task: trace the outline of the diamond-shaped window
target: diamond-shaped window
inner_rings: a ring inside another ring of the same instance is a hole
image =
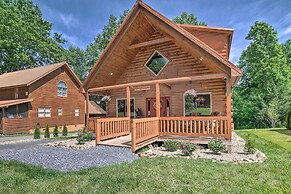
[[[159,74],[167,64],[170,61],[161,54],[157,51],[155,51],[145,65],[149,70],[157,76],[159,75]]]

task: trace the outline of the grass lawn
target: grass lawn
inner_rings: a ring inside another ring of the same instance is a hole
[[[252,130],[252,133],[264,139],[274,143],[286,149],[291,152],[291,130],[283,129],[264,129],[262,130]]]
[[[178,158],[142,158],[129,164],[121,164],[108,167],[98,168],[93,168],[77,172],[65,173],[24,164],[17,162],[0,161],[0,193],[290,193],[291,181],[291,153],[277,145],[263,139],[248,131],[240,131],[237,133],[243,137],[249,132],[254,139],[256,146],[267,155],[268,160],[263,163],[249,164],[222,164],[206,160],[194,160]]]

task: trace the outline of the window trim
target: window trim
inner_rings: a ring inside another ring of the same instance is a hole
[[[79,117],[80,115],[80,109],[79,108],[75,108],[74,111],[74,113],[75,117]],[[77,113],[78,111],[78,115],[76,115],[76,110],[78,110]]]
[[[60,80],[57,85],[57,96],[60,97],[67,97],[68,93],[68,88],[66,82],[62,80]],[[65,87],[66,91],[66,95],[59,95],[59,85],[62,81],[64,83],[66,88]]]
[[[51,107],[38,107],[38,113],[37,111],[38,115],[38,118],[50,118],[52,114],[51,109]],[[39,116],[40,112],[39,113],[39,109],[43,109],[44,110],[43,113],[44,116]],[[51,110],[49,112],[49,116],[46,116],[48,112],[46,112],[46,108],[47,109]]]
[[[212,110],[212,92],[204,92],[200,93],[197,93],[197,97],[199,95],[203,95],[210,94],[210,115],[202,115],[205,116],[211,116]],[[183,112],[184,118],[186,116],[185,113],[185,94],[188,90],[186,90],[183,94]],[[188,89],[190,90],[192,89]]]
[[[160,52],[161,51],[155,50],[145,63],[144,66],[157,77],[159,76],[159,75],[163,70],[170,62],[171,61]],[[159,72],[158,74],[154,73],[147,65],[148,63],[151,59],[156,53],[157,53],[167,60],[166,64],[165,64]]]
[[[58,116],[62,116],[62,108],[58,108]],[[60,113],[59,111],[60,109]]]
[[[127,103],[127,98],[116,98],[116,107],[115,105],[116,109],[116,117],[121,118],[123,117],[119,117],[118,114],[118,100],[125,100],[125,103]],[[136,117],[135,112],[136,106],[136,102],[135,97],[131,97],[130,100],[132,100],[133,98],[134,102],[134,113],[133,118],[135,118]],[[131,115],[130,116],[131,118]]]

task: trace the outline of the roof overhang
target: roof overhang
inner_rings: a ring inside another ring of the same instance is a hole
[[[11,100],[4,100],[0,101],[0,108],[3,108],[11,106],[25,103],[33,101],[33,99],[29,98],[25,99],[21,99]]]

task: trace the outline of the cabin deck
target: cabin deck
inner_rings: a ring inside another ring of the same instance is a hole
[[[126,135],[124,136],[118,137],[106,140],[100,141],[100,145],[112,146],[121,147],[131,148],[131,135]]]

